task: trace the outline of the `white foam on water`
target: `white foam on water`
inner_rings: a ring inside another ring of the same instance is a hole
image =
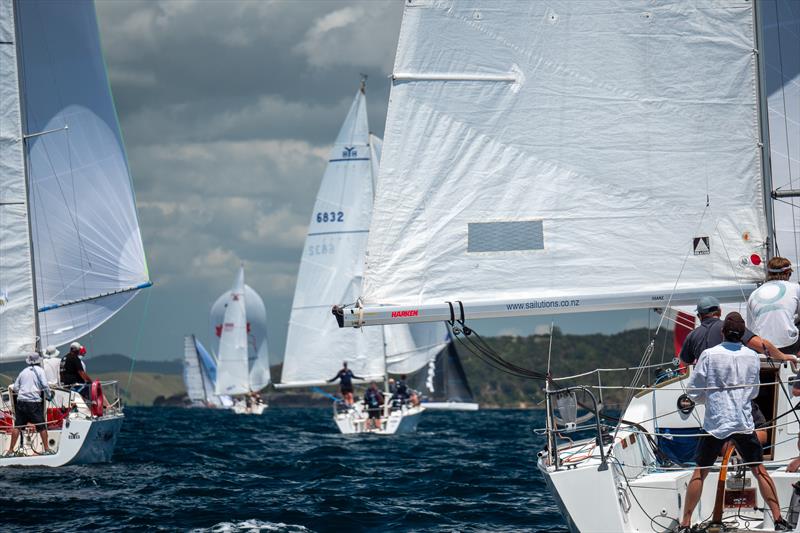
[[[280,523],[268,522],[252,519],[239,522],[223,522],[215,525],[207,529],[199,528],[191,530],[191,533],[259,533],[264,532],[287,533],[311,533],[311,530],[303,526]]]

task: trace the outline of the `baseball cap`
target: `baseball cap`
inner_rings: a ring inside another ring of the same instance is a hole
[[[696,308],[698,314],[704,314],[709,312],[714,309],[720,309],[720,304],[718,300],[712,296],[703,296],[698,300]]]

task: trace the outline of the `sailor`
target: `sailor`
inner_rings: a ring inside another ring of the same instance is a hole
[[[54,345],[48,345],[44,354],[43,367],[47,378],[47,382],[51,384],[58,385],[60,384],[60,353]]]
[[[353,404],[353,388],[352,379],[363,379],[353,374],[353,372],[348,369],[346,360],[343,364],[343,368],[334,377],[326,382],[331,383],[339,379],[340,381],[340,391],[343,397],[344,401],[348,406]]]
[[[401,375],[400,379],[396,381],[395,390],[395,396],[400,400],[404,402],[408,400],[409,396],[409,391],[408,387],[406,383],[407,375]]]
[[[688,394],[697,402],[705,405],[703,428],[708,434],[699,441],[695,459],[697,466],[687,487],[684,509],[678,532],[687,533],[691,531],[690,525],[692,514],[701,496],[703,483],[725,442],[732,439],[741,459],[748,465],[757,481],[762,497],[772,513],[775,531],[786,531],[792,529],[782,517],[774,485],[763,464],[763,449],[756,435],[750,407],[751,401],[758,395],[760,363],[756,353],[740,343],[746,332],[744,320],[739,313],[733,312],[726,316],[722,330],[724,341],[702,353],[687,384]],[[734,383],[737,387],[727,387]]]
[[[721,307],[719,301],[710,295],[699,298],[696,308],[697,314],[701,322],[684,340],[679,357],[687,365],[695,364],[701,353],[707,349],[720,344],[723,340],[722,329],[723,323],[721,319]],[[794,353],[790,354],[782,352],[769,339],[758,336],[746,328],[741,342],[748,347],[760,353],[765,353],[777,360],[787,360],[797,363],[798,359]]]
[[[754,291],[748,299],[748,319],[753,332],[763,338],[770,341],[783,352],[796,355],[800,349],[800,335],[796,324],[797,316],[800,312],[800,285],[789,281],[793,271],[791,263],[788,259],[776,256],[770,259],[767,266],[767,275],[766,282]]]
[[[81,353],[86,354],[85,348],[79,342],[73,342],[70,346],[70,351],[61,359],[60,366],[60,380],[62,385],[70,387],[74,390],[79,392],[84,398],[89,399],[91,394],[90,388],[86,385],[93,382],[86,372],[85,367],[81,360]]]
[[[372,425],[376,429],[380,429],[381,407],[383,406],[384,400],[383,396],[377,387],[376,383],[372,382],[369,387],[364,396],[364,403],[366,404],[368,413],[368,426]]]
[[[10,445],[6,455],[12,455],[20,434],[20,428],[32,423],[41,438],[44,454],[50,454],[44,411],[44,405],[43,396],[49,400],[52,396],[52,392],[49,388],[44,370],[39,366],[42,358],[40,354],[35,353],[28,356],[26,360],[28,366],[20,372],[13,385],[13,389],[17,395],[14,428],[12,429]]]

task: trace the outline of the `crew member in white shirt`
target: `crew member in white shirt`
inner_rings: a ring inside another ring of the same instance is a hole
[[[793,271],[791,263],[788,259],[776,256],[769,260],[767,267],[767,281],[752,293],[748,300],[748,323],[751,330],[757,335],[772,342],[781,351],[788,354],[797,354],[800,349],[800,335],[796,324],[797,316],[800,312],[800,285],[789,281]]]
[[[17,395],[15,414],[15,425],[11,433],[11,440],[7,455],[12,455],[20,434],[19,428],[30,424],[34,424],[41,438],[44,454],[50,454],[46,423],[44,414],[43,393],[45,398],[52,398],[52,393],[47,382],[47,378],[43,369],[39,366],[41,362],[41,354],[35,353],[26,358],[27,367],[20,372],[13,385],[13,389]]]
[[[44,370],[49,384],[60,385],[60,352],[55,346],[50,345],[45,349],[43,364]]]
[[[688,394],[698,403],[706,405],[703,428],[708,434],[699,440],[695,459],[697,466],[687,487],[685,502],[679,533],[689,533],[692,514],[701,496],[704,480],[726,442],[732,440],[741,459],[748,465],[757,481],[762,497],[772,513],[775,531],[791,531],[791,526],[782,518],[774,484],[763,464],[763,448],[757,437],[751,412],[751,401],[757,396],[760,382],[759,374],[760,368],[758,353],[740,344],[745,331],[745,322],[739,313],[733,312],[726,316],[722,330],[724,339],[723,343],[705,350],[701,355],[687,384]]]

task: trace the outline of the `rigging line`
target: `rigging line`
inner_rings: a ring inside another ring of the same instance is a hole
[[[134,347],[131,364],[129,372],[126,390],[129,396],[131,393],[130,388],[132,377],[140,345],[140,342],[143,335],[144,323],[148,313],[151,295],[152,291],[147,291],[143,312],[140,321],[137,336]]]
[[[742,287],[742,284],[738,275],[736,269],[728,251],[727,247],[725,243],[725,239],[720,238],[725,254],[732,271],[734,275],[734,278],[739,289],[742,297],[743,302],[747,303],[747,298]],[[714,228],[714,232],[717,233],[719,226],[719,222],[717,222]],[[712,219],[714,219],[713,209],[712,211],[710,207],[708,208],[711,212]]]

